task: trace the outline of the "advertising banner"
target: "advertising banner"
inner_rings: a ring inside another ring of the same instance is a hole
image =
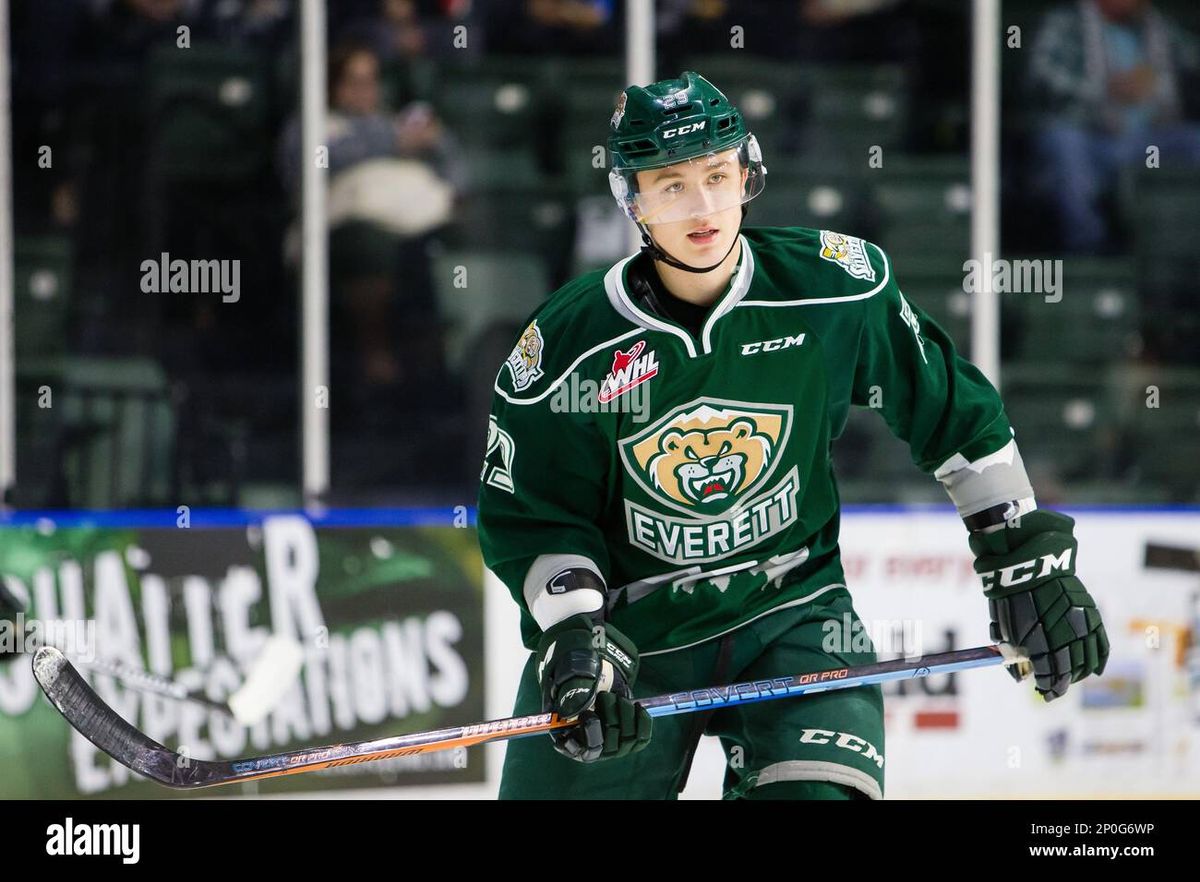
[[[59,526],[49,521],[0,529],[0,577],[11,594],[28,603],[28,619],[10,624],[0,639],[40,638],[39,627],[55,622],[78,626],[76,651],[139,667],[223,699],[239,686],[270,634],[291,636],[303,646],[304,662],[301,675],[267,719],[248,729],[208,707],[135,691],[108,675],[82,670],[102,698],[138,728],[188,758],[231,759],[275,753],[306,746],[358,741],[484,720],[484,614],[481,561],[474,528],[444,518],[421,525],[315,525],[302,515],[284,514],[227,526]],[[44,698],[25,658],[0,666],[0,798],[160,797],[174,794],[118,766],[73,730]],[[484,751],[474,748],[376,762],[241,785],[201,794],[271,793],[402,785],[424,786],[485,781]]]

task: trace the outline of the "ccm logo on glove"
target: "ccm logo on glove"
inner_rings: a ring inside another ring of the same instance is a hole
[[[1072,568],[1074,548],[1066,548],[1060,555],[1046,554],[1034,559],[980,574],[983,588],[989,590],[998,587],[1008,587],[1021,584],[1036,578],[1041,579],[1055,572],[1065,575],[1071,574]]]

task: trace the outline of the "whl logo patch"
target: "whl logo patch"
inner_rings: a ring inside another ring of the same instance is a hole
[[[601,403],[607,403],[657,375],[659,367],[654,350],[645,353],[645,341],[639,340],[627,353],[618,349],[614,352],[612,368],[602,384],[597,397]]]

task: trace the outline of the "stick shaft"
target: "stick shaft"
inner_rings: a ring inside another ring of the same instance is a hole
[[[782,698],[825,691],[876,684],[892,680],[922,677],[999,664],[1005,660],[997,646],[986,646],[970,649],[957,650],[909,659],[900,659],[861,666],[836,669],[684,691],[637,701],[654,717]]]
[[[181,757],[122,720],[101,700],[60,652],[45,647],[34,657],[35,676],[51,701],[77,730],[117,761],[169,787],[190,789],[256,780],[531,736],[574,725],[575,719],[562,719],[551,713],[495,720],[371,741],[333,745],[235,761],[207,761]],[[1011,662],[993,645],[859,666],[677,692],[638,700],[653,716],[664,716],[902,679],[922,677]]]
[[[1005,663],[997,646],[986,646],[853,667],[678,692],[637,700],[653,716],[658,717],[874,684],[892,680],[922,677]],[[542,734],[575,724],[573,719],[560,719],[556,714],[549,713],[525,717],[507,718],[478,724],[399,736],[380,741],[335,746],[232,763],[239,780],[253,780],[383,759],[408,756]]]

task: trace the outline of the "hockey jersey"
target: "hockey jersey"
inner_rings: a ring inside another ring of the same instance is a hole
[[[1006,446],[1014,436],[997,392],[976,367],[958,355],[950,337],[902,294],[888,257],[878,246],[851,236],[805,228],[751,227],[741,230],[741,257],[728,287],[711,307],[698,336],[645,308],[629,290],[628,257],[610,268],[580,276],[557,291],[534,313],[496,378],[478,501],[479,540],[485,562],[507,586],[522,609],[522,641],[533,649],[540,630],[527,601],[531,568],[537,559],[587,561],[607,585],[607,619],[629,636],[643,654],[687,647],[803,599],[814,569],[837,559],[839,501],[830,448],[845,426],[851,404],[876,409],[894,434],[908,443],[915,466],[929,475],[953,457],[974,461]]]

